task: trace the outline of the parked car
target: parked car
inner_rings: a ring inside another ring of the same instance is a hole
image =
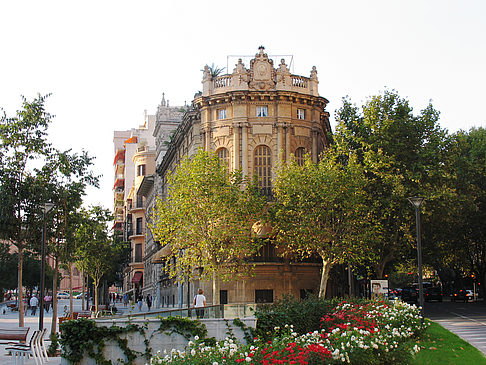
[[[393,300],[394,299],[399,299],[401,297],[401,293],[402,289],[400,288],[397,288],[389,290],[389,293],[388,298]]]
[[[406,287],[402,289],[401,294],[401,300],[408,303],[417,303],[418,301],[418,290],[414,287]]]
[[[443,298],[443,295],[441,287],[437,286],[438,287],[431,287],[424,289],[424,297],[425,301],[429,301],[438,300],[436,301],[442,302]]]
[[[72,296],[74,297],[72,298],[77,299],[81,299],[83,295],[84,294],[80,293]]]
[[[472,291],[474,290],[466,289],[467,294],[465,295],[469,298],[467,299],[472,301],[477,300],[478,293],[475,293]],[[474,293],[476,296],[475,298]]]
[[[58,292],[57,294],[57,298],[60,299],[69,299],[70,297],[69,293],[63,292]]]
[[[469,300],[467,290],[463,289],[454,289],[452,293],[451,294],[451,300],[452,302],[461,301],[467,302]]]

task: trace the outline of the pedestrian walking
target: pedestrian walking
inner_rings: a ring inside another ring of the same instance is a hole
[[[148,294],[146,298],[147,308],[148,306],[148,311],[150,311],[152,304],[152,298],[151,294]]]
[[[123,298],[124,306],[127,307],[128,301],[128,295],[126,292],[123,296]]]
[[[44,298],[44,307],[47,313],[48,313],[52,303],[52,296],[49,292]]]
[[[198,293],[194,298],[193,305],[195,305],[197,318],[204,318],[204,308],[206,305],[206,298],[203,294],[203,290],[202,289],[198,289]]]
[[[35,295],[33,295],[30,300],[30,305],[32,311],[31,314],[33,316],[37,315],[36,314],[36,312],[39,301]]]
[[[143,296],[140,294],[138,298],[138,301],[137,304],[140,312],[142,310],[143,302]]]

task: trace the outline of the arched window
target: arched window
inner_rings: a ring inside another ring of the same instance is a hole
[[[300,166],[302,166],[304,165],[305,157],[305,152],[306,154],[305,148],[301,147],[300,147],[296,149],[295,154],[295,159],[296,163]]]
[[[264,195],[270,197],[271,195],[271,170],[272,166],[271,161],[271,149],[267,146],[261,145],[256,148],[254,154],[254,171],[258,179],[261,190]]]
[[[229,154],[227,149],[225,148],[219,148],[216,152],[218,157],[222,164],[223,164],[228,167],[229,165]]]

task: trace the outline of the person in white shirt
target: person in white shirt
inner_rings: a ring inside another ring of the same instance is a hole
[[[203,294],[203,290],[202,289],[198,289],[198,293],[194,298],[194,302],[193,302],[195,309],[196,307],[196,312],[197,318],[203,318],[204,316],[204,308],[206,305],[206,298]]]
[[[31,314],[34,316],[36,315],[36,312],[39,301],[35,295],[33,295],[30,300],[30,303],[29,303],[32,310]]]

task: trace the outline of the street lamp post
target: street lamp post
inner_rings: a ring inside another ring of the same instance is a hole
[[[45,267],[45,252],[46,230],[46,214],[54,208],[54,204],[50,203],[45,203],[43,207],[42,206],[43,218],[42,243],[41,246],[41,266],[40,289],[40,296],[39,300],[40,304],[39,321],[39,330],[43,330],[44,310],[44,301]]]
[[[421,197],[411,197],[407,200],[415,207],[416,217],[416,225],[417,245],[418,267],[418,273],[419,295],[419,302],[422,324],[424,321],[424,296],[422,274],[422,261],[421,238],[420,209],[421,205],[425,199]]]

